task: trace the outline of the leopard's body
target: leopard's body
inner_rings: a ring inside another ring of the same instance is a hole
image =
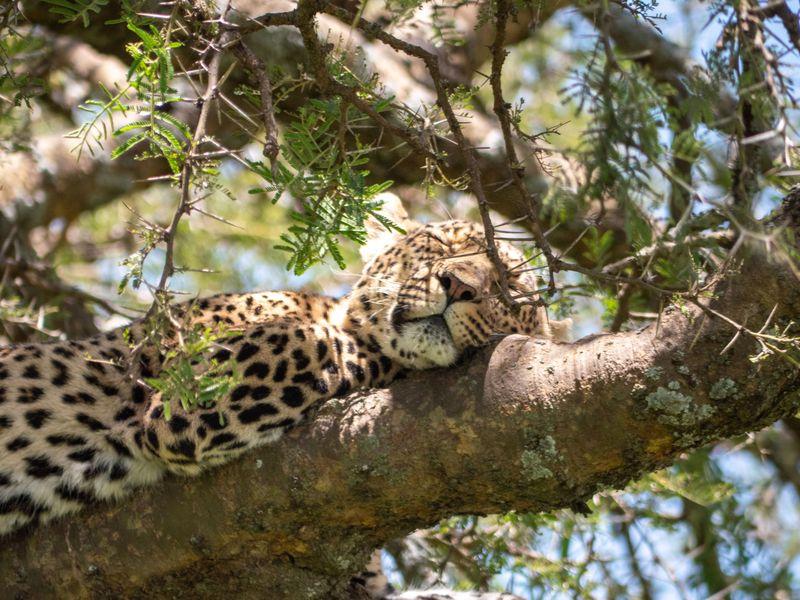
[[[516,317],[493,295],[495,273],[483,250],[483,232],[477,225],[453,221],[422,226],[403,221],[408,233],[404,236],[375,232],[367,251],[374,253],[353,291],[340,300],[304,293],[277,292],[216,296],[199,301],[199,321],[221,322],[238,331],[217,353],[218,361],[234,360],[243,379],[216,407],[183,412],[176,408],[166,421],[160,395],[135,382],[158,373],[161,359],[156,349],[144,350],[131,377],[125,367],[131,344],[142,336],[140,323],[130,327],[133,339],[125,339],[122,328],[87,340],[13,346],[0,349],[0,534],[78,510],[99,500],[122,497],[138,486],[154,483],[166,473],[196,474],[206,467],[228,461],[248,449],[276,440],[321,402],[358,388],[387,386],[402,370],[451,365],[466,348],[485,343],[491,333],[549,334],[544,310],[527,305]],[[533,292],[536,281],[519,269],[510,273],[514,291]],[[523,260],[512,247],[502,246],[503,258],[511,267]]]

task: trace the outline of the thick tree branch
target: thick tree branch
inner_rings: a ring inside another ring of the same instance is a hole
[[[111,313],[121,312],[106,301],[62,281],[52,266],[40,261],[24,237],[17,235],[18,228],[0,212],[0,289],[4,289],[12,304],[26,307],[24,314],[15,318],[13,309],[10,315],[4,309],[0,324],[0,332],[7,340],[19,343],[35,340],[35,333],[44,331],[39,322],[42,315],[50,309],[58,307],[55,315],[51,315],[47,322],[52,330],[46,331],[46,335],[63,334],[73,338],[85,337],[98,333],[89,305],[95,305]]]
[[[329,598],[341,593],[350,573],[356,571],[371,547],[454,514],[552,510],[581,502],[603,487],[621,487],[632,478],[670,463],[679,452],[763,426],[797,409],[800,373],[777,354],[753,364],[757,343],[744,334],[721,356],[737,329],[697,307],[667,310],[658,324],[637,332],[594,336],[569,345],[512,335],[454,370],[418,373],[386,390],[367,392],[325,404],[312,422],[280,442],[197,479],[171,479],[123,504],[103,507],[8,540],[0,551],[0,595],[95,595],[147,595],[152,593],[253,594],[268,588],[272,597]],[[800,284],[789,271],[755,253],[736,272],[717,284],[710,309],[740,322],[763,323],[778,303],[772,322],[780,328],[800,312]]]
[[[98,152],[96,157],[84,152],[79,161],[72,150],[76,141],[57,134],[38,137],[32,144],[33,152],[18,152],[0,157],[0,211],[24,233],[36,226],[45,226],[55,219],[71,221],[83,213],[95,209],[148,184],[144,179],[163,173],[163,166],[156,160],[137,161],[130,154],[111,161],[107,152]],[[0,223],[0,239],[5,239],[9,232]]]

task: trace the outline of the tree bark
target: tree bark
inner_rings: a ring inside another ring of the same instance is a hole
[[[600,489],[621,487],[640,474],[668,465],[681,451],[762,427],[797,409],[799,372],[777,354],[753,363],[759,345],[745,332],[721,355],[738,328],[710,313],[709,308],[757,331],[777,303],[772,322],[780,331],[800,310],[800,285],[789,269],[753,252],[737,271],[718,283],[706,310],[690,305],[666,310],[659,323],[636,332],[590,336],[569,345],[519,336],[509,336],[454,369],[416,373],[388,389],[363,392],[325,404],[310,423],[275,444],[195,479],[172,479],[125,502],[96,509],[5,540],[0,552],[0,597],[207,597],[334,598],[344,596],[349,575],[360,568],[372,548],[450,515],[550,510],[579,505]]]

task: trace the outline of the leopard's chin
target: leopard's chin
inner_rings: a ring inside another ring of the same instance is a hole
[[[458,360],[460,352],[455,343],[444,317],[439,315],[432,316],[405,321],[398,326],[398,334],[396,347],[394,351],[396,360],[408,368],[421,369],[450,366]]]

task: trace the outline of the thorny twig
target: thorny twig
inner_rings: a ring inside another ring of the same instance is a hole
[[[177,235],[179,223],[183,216],[192,211],[192,184],[199,148],[204,139],[210,110],[218,91],[222,53],[221,48],[231,33],[221,29],[219,34],[209,45],[207,51],[212,55],[206,69],[208,78],[204,94],[198,101],[200,113],[191,138],[187,155],[180,176],[180,199],[168,226],[162,230],[160,236],[165,245],[164,265],[157,285],[152,287],[153,301],[143,320],[146,322],[161,312],[175,327],[178,340],[182,341],[182,325],[175,320],[170,313],[168,286],[169,280],[175,272],[174,257],[175,240]],[[150,337],[146,333],[132,349],[130,364],[131,370],[137,365],[145,344]],[[228,10],[230,0],[226,0],[220,14],[223,21]]]
[[[325,56],[327,47],[323,48],[317,35],[315,24],[315,15],[321,10],[321,6],[313,0],[300,3],[294,24],[300,31],[307,51],[309,55],[309,62],[317,83],[323,92],[337,94],[354,105],[359,110],[370,117],[382,127],[398,136],[414,150],[427,158],[439,163],[442,158],[422,142],[420,137],[408,128],[394,123],[382,115],[368,102],[364,99],[359,89],[345,85],[335,80],[329,73],[325,63]],[[355,17],[343,9],[336,9],[332,7],[325,8],[340,18],[345,15],[350,21]],[[359,20],[356,25],[361,28],[365,27],[371,31],[374,26],[366,21]]]
[[[314,15],[324,9],[337,17],[352,21],[354,17],[345,10],[330,6],[326,7],[316,0],[311,0],[294,10],[281,13],[266,13],[254,19],[250,19],[246,25],[238,25],[221,21],[222,26],[242,36],[266,27],[281,25],[291,25],[300,30],[310,57],[310,61],[317,83],[323,90],[340,95],[383,128],[398,136],[415,151],[438,164],[442,162],[442,157],[421,141],[422,138],[411,129],[393,122],[378,112],[363,96],[358,88],[348,86],[333,79],[325,68],[324,59],[326,48],[321,47],[314,25]],[[380,31],[379,27],[359,18],[356,24],[364,31]],[[232,40],[235,49],[241,41],[241,37]]]
[[[285,25],[297,25],[299,11],[296,9],[290,11],[267,13],[263,14],[256,18],[247,17],[244,24],[231,23],[223,17],[219,22],[221,27],[225,30],[236,32],[241,36],[261,30],[269,27]]]
[[[701,302],[698,298],[689,296],[688,300],[709,316],[721,319],[736,330],[733,338],[723,349],[719,354],[724,354],[743,333],[758,342],[762,350],[762,354],[776,354],[786,360],[796,368],[800,368],[800,362],[788,354],[788,349],[797,349],[800,341],[797,337],[785,335],[792,323],[780,334],[774,335],[765,333],[771,322],[777,310],[777,304],[772,310],[762,326],[758,331],[753,330]]]
[[[274,171],[276,164],[276,160],[279,150],[277,139],[277,126],[274,114],[272,91],[272,86],[263,60],[254,53],[243,41],[239,40],[232,48],[235,55],[245,66],[257,81],[260,95],[261,112],[261,118],[265,131],[265,141],[263,151],[263,155],[269,159]]]
[[[554,276],[556,268],[555,259],[549,244],[543,233],[539,216],[540,208],[538,198],[527,190],[524,181],[524,166],[517,157],[512,134],[509,113],[509,106],[503,98],[501,78],[503,65],[507,54],[505,47],[505,33],[510,5],[508,0],[497,0],[496,9],[496,30],[495,37],[492,47],[492,61],[490,81],[494,99],[494,111],[499,119],[504,140],[507,159],[512,180],[521,201],[527,209],[530,220],[530,226],[536,243],[539,249],[544,256],[549,268],[549,293],[554,293],[556,289]]]
[[[736,236],[731,230],[709,232],[687,237],[680,242],[670,241],[661,241],[641,249],[637,252],[615,262],[604,266],[602,272],[608,274],[618,273],[644,260],[652,259],[653,257],[668,253],[677,248],[692,248],[706,246],[714,246],[731,243]]]
[[[169,225],[163,232],[163,240],[165,244],[165,262],[157,288],[157,293],[166,291],[168,280],[175,273],[174,261],[174,243],[179,223],[183,215],[189,212],[192,200],[191,187],[195,167],[196,153],[205,135],[209,112],[212,105],[212,100],[216,97],[221,59],[221,52],[212,45],[210,49],[211,57],[207,73],[208,79],[205,93],[200,100],[201,111],[193,133],[188,155],[184,163],[180,178],[181,186],[181,195],[180,200]]]

